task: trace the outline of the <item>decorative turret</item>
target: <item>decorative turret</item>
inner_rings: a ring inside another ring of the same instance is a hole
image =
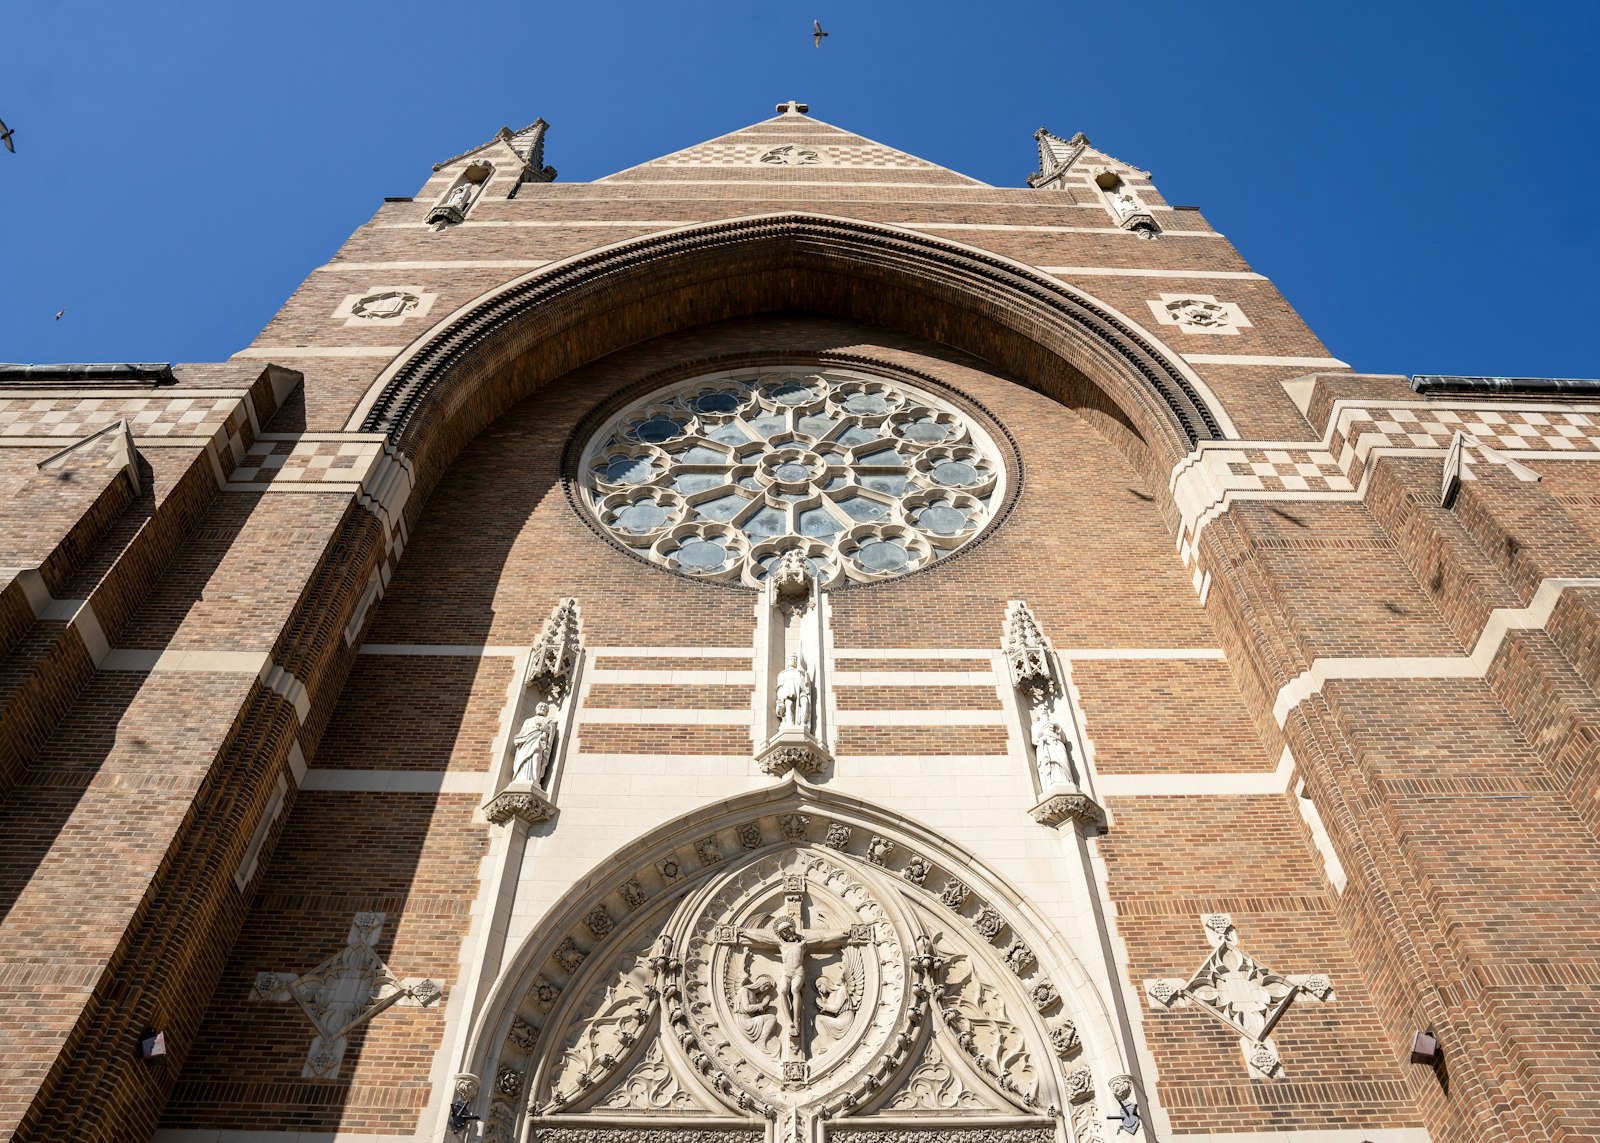
[[[1028,186],[1037,189],[1060,189],[1060,180],[1090,143],[1086,135],[1081,132],[1075,134],[1070,140],[1054,135],[1042,126],[1034,134],[1039,154],[1039,169],[1027,178]]]

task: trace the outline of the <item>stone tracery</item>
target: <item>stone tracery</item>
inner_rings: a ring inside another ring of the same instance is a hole
[[[901,382],[831,366],[816,369],[748,368],[701,376],[651,393],[612,418],[589,440],[580,463],[584,499],[605,530],[634,553],[686,575],[758,586],[771,574],[793,574],[783,560],[796,551],[823,585],[884,580],[925,566],[971,541],[989,524],[1004,499],[1006,472],[997,449],[982,428],[943,399]]]
[[[660,872],[661,854],[639,856],[641,866],[620,883],[660,880],[668,892],[651,891],[647,906],[615,919],[614,930],[587,924],[597,909],[617,913],[610,893],[584,907],[533,980],[551,992],[550,979],[566,980],[552,1001],[531,991],[520,1002],[496,1059],[484,1062],[485,1120],[512,1126],[487,1132],[485,1139],[518,1140],[522,1114],[533,1116],[536,1132],[608,1131],[630,1113],[693,1113],[693,1129],[767,1123],[766,1137],[814,1142],[868,1116],[1004,1116],[994,1143],[1011,1143],[1012,1134],[1048,1127],[1051,1109],[1069,1106],[1059,1078],[1081,1052],[1074,1022],[1045,1015],[1060,1001],[998,898],[953,877],[951,862],[826,815],[815,825],[837,843],[801,832],[800,814],[775,811],[678,842],[674,878]],[[1011,932],[1009,945],[972,923],[977,916],[1002,918],[994,933]],[[961,886],[955,907],[946,903],[950,886]],[[516,1077],[506,1085],[496,1077],[506,1068]],[[1041,987],[1052,995],[1048,1005],[1037,1003]]]

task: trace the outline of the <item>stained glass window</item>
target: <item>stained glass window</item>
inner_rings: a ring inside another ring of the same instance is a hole
[[[928,565],[974,539],[994,516],[1004,494],[1005,468],[991,438],[956,406],[915,386],[847,369],[754,368],[726,371],[679,382],[639,400],[608,420],[587,444],[581,463],[584,500],[608,533],[634,553],[686,575],[760,585],[775,557],[794,547],[802,551],[825,583],[885,580]]]

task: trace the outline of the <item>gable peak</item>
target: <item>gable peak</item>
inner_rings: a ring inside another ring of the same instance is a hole
[[[432,166],[435,172],[492,150],[509,150],[520,165],[518,182],[552,182],[557,176],[556,168],[544,164],[544,140],[550,125],[541,117],[518,131],[503,125],[491,140]]]

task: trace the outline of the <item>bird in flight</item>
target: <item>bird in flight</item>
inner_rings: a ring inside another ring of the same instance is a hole
[[[54,320],[60,321],[63,316],[65,312],[64,307],[63,309],[58,310],[54,316]]]
[[[15,149],[12,141],[12,137],[14,133],[3,121],[0,121],[0,140],[4,145],[8,152],[14,153]]]
[[[830,34],[821,28],[820,22],[814,19],[813,22],[813,32],[814,46],[820,48],[822,40]]]

